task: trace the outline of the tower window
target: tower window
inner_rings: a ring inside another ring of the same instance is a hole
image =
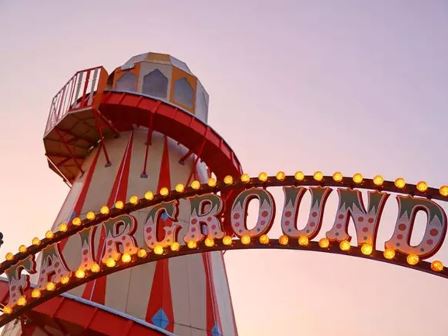
[[[135,75],[131,72],[128,71],[117,80],[115,89],[117,90],[124,91],[130,91],[135,92],[136,90],[137,79]]]
[[[174,91],[174,100],[178,103],[184,105],[192,110],[193,106],[193,90],[191,86],[185,77],[179,79],[175,82]]]
[[[168,84],[168,79],[162,74],[160,70],[157,69],[144,76],[143,81],[143,86],[142,93],[155,97],[166,98],[167,94]]]

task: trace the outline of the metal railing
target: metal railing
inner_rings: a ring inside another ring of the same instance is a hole
[[[98,106],[101,99],[101,95],[105,88],[108,76],[107,71],[101,66],[91,68],[79,71],[72,77],[68,81],[54,97],[51,103],[49,114],[45,131],[46,136],[54,127],[67,113],[86,108],[94,108]]]

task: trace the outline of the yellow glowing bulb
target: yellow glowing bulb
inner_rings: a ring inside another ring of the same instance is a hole
[[[362,254],[366,255],[370,255],[373,251],[373,247],[372,245],[368,243],[364,243],[363,245],[362,243],[361,250]]]
[[[231,185],[233,182],[233,177],[230,175],[228,175],[224,177],[224,183],[227,185]]]
[[[209,187],[215,187],[217,183],[216,179],[214,178],[209,178],[208,181],[208,183],[207,183]]]
[[[96,216],[94,212],[93,211],[89,211],[88,213],[87,211],[86,218],[89,220],[94,220]]]
[[[100,270],[100,265],[97,263],[93,263],[91,267],[90,266],[90,270],[94,273],[98,273]]]
[[[107,205],[103,205],[100,209],[100,213],[104,215],[108,215],[110,211],[109,207]]]
[[[127,253],[124,253],[121,258],[121,261],[124,263],[129,263],[132,259],[131,255]]]
[[[297,171],[294,176],[295,180],[299,181],[303,181],[305,177],[304,173],[301,171]]]
[[[139,201],[139,200],[138,196],[134,195],[132,195],[129,199],[129,203],[131,203],[133,205],[137,205]]]
[[[436,260],[431,263],[431,269],[436,272],[440,272],[443,271],[444,267],[443,263],[441,261],[437,260]]]
[[[344,240],[340,242],[339,246],[340,250],[345,251],[349,251],[351,247],[351,245],[349,241],[345,240]]]
[[[185,188],[183,184],[177,184],[175,187],[176,192],[180,193],[184,192]]]
[[[318,181],[322,181],[324,176],[322,172],[320,171],[316,171],[313,175],[314,180]]]
[[[17,301],[17,305],[20,306],[25,306],[27,303],[27,301],[25,296],[20,296],[18,300]]]
[[[425,192],[428,188],[428,186],[426,182],[425,181],[422,181],[418,182],[416,186],[417,190],[421,192]]]
[[[197,180],[193,180],[190,185],[193,190],[199,190],[201,186],[201,183]]]
[[[137,254],[139,258],[143,258],[147,257],[147,251],[144,249],[142,248],[138,250]]]
[[[9,306],[4,306],[3,309],[3,313],[8,315],[12,313],[12,308]]]
[[[448,185],[444,185],[440,187],[439,190],[440,195],[445,197],[448,196]]]
[[[164,248],[160,245],[156,245],[153,250],[154,254],[158,255],[162,255],[164,251]]]
[[[335,182],[341,182],[343,180],[343,176],[341,172],[335,172],[332,177]]]
[[[285,172],[281,171],[279,171],[278,173],[277,171],[276,178],[279,181],[284,181],[286,177],[286,176]]]
[[[287,245],[289,241],[289,237],[286,235],[281,235],[278,240],[279,244],[282,245]]]
[[[250,182],[250,176],[248,174],[244,173],[245,174],[242,174],[240,179],[243,183],[247,183]]]
[[[123,209],[124,207],[124,202],[119,200],[120,201],[117,201],[115,202],[114,207],[118,209]]]
[[[48,282],[46,285],[46,290],[49,291],[53,291],[57,288],[56,287],[55,283],[51,282]]]
[[[227,235],[223,237],[222,241],[224,245],[228,246],[232,245],[232,237]]]
[[[363,178],[362,174],[358,173],[354,174],[352,178],[354,183],[358,184],[362,183],[363,179]]]
[[[20,296],[16,303],[17,303],[18,306],[25,306],[27,303],[26,297],[24,296]]]
[[[65,285],[66,284],[70,281],[70,277],[66,275],[64,275],[63,277],[62,275],[60,282]]]
[[[72,219],[72,223],[74,226],[78,226],[81,225],[81,219],[78,217],[76,217]]]
[[[13,253],[9,252],[7,254],[6,252],[5,259],[9,261],[10,261],[14,259],[14,257]]]
[[[383,253],[384,257],[389,260],[391,260],[395,257],[396,253],[394,249],[388,248],[387,247]]]
[[[58,230],[61,232],[66,232],[68,230],[68,226],[67,223],[62,223],[58,226]]]
[[[395,179],[394,183],[395,187],[399,188],[400,189],[404,188],[406,184],[405,179],[400,177],[400,178]]]
[[[193,249],[195,249],[197,246],[197,242],[193,240],[189,240],[187,243],[188,248]]]
[[[50,230],[49,230],[45,233],[45,237],[48,239],[52,239],[54,237],[54,233]]]
[[[144,194],[144,198],[149,201],[150,201],[154,199],[154,195],[152,191],[148,191]]]
[[[162,187],[159,192],[160,194],[161,195],[165,197],[169,195],[169,189],[166,187]]]
[[[27,247],[26,246],[22,244],[23,245],[20,245],[18,249],[20,253],[25,253],[27,251]]]
[[[204,242],[204,244],[208,247],[213,247],[215,243],[213,242],[215,241],[211,238],[207,237]]]
[[[268,178],[268,174],[265,172],[261,172],[258,176],[259,181],[264,182],[266,182]]]
[[[323,238],[319,240],[319,246],[322,248],[328,248],[330,244],[330,242],[328,238]]]
[[[171,251],[179,251],[180,247],[180,244],[177,242],[173,242],[170,246]]]
[[[36,288],[32,290],[31,295],[32,298],[39,298],[41,295],[41,291],[38,289]]]
[[[269,244],[269,242],[270,240],[268,235],[266,234],[264,234],[259,237],[259,242],[264,245]]]
[[[298,243],[300,246],[304,246],[304,247],[309,245],[309,238],[306,236],[299,236]]]
[[[41,242],[39,238],[35,237],[32,239],[32,245],[36,246],[40,245]]]
[[[110,268],[115,267],[116,263],[117,262],[113,259],[115,258],[110,257],[106,259],[106,266]]]
[[[85,277],[85,271],[82,269],[77,269],[75,273],[76,278],[81,279]]]
[[[377,186],[382,186],[384,182],[384,178],[380,175],[376,175],[373,179],[373,183]]]
[[[420,259],[418,255],[413,254],[409,254],[406,259],[408,264],[414,266],[412,265],[416,265],[419,261]]]
[[[251,237],[250,236],[246,234],[246,235],[241,236],[240,238],[241,242],[243,245],[247,245],[250,244],[251,241]]]

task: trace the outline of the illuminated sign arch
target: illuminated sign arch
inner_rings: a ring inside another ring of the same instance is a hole
[[[212,178],[205,185],[195,180],[188,187],[178,184],[173,191],[163,187],[155,194],[149,190],[142,198],[131,196],[128,202],[118,201],[112,209],[103,206],[98,213],[88,212],[83,219],[76,217],[69,223],[61,223],[57,232],[48,231],[43,239],[34,238],[31,246],[20,245],[18,254],[7,253],[5,262],[0,264],[0,273],[6,273],[9,281],[9,299],[0,318],[0,326],[5,324],[53,297],[92,280],[127,268],[171,257],[212,251],[244,249],[289,249],[315,251],[361,257],[407,267],[443,277],[448,278],[448,272],[440,260],[424,261],[436,254],[445,241],[447,222],[445,210],[433,200],[448,201],[448,186],[443,186],[438,189],[428,187],[426,183],[408,184],[401,178],[394,181],[385,181],[380,175],[368,180],[357,174],[352,177],[344,177],[339,172],[327,177],[320,172],[305,176],[301,171],[290,177],[279,171],[276,176],[269,176],[264,172],[254,179],[244,174],[237,179],[229,175],[219,182]],[[392,237],[384,243],[385,250],[376,250],[376,237],[383,209],[391,193],[397,193],[398,209],[397,219]],[[82,240],[81,259],[78,269],[69,270],[65,263],[57,244],[71,237]],[[339,202],[332,228],[319,240],[314,240],[322,229],[322,220],[327,199],[335,188]],[[274,221],[276,203],[267,187],[283,187],[284,196],[280,222],[283,234],[275,240],[268,235]],[[178,239],[177,214],[179,201],[190,202],[190,220],[182,244]],[[427,214],[426,228],[422,241],[414,246],[410,244],[415,217],[420,210]],[[100,260],[95,260],[92,241],[96,228],[101,226],[106,229],[107,248],[102,251]],[[305,227],[299,229],[296,224],[302,197],[308,191],[311,195],[311,206]],[[258,217],[254,228],[247,228],[246,221],[248,204],[253,199],[259,199]],[[42,253],[39,278],[36,288],[31,288],[28,275],[22,273],[23,269],[30,274],[36,273],[35,254]],[[173,224],[160,238],[159,219],[162,214],[172,220]],[[137,226],[144,231],[145,246],[138,246],[133,236]],[[355,227],[357,246],[351,245],[348,230],[350,219]],[[139,223],[131,213],[143,209],[147,211],[145,220]],[[367,206],[359,189],[369,189]]]

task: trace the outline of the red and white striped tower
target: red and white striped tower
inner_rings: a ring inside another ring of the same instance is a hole
[[[173,188],[178,182],[186,185],[195,179],[205,183],[212,174],[221,179],[228,174],[241,174],[240,165],[233,152],[223,139],[207,125],[208,95],[198,79],[191,72],[186,64],[167,54],[147,53],[133,57],[109,75],[102,67],[78,71],[53,99],[44,139],[46,153],[50,167],[70,185],[71,189],[56,219],[53,227],[106,205],[113,207],[116,201],[127,201],[131,195],[141,196],[148,190],[156,191],[163,187]],[[112,313],[119,313],[156,327],[148,335],[166,331],[179,335],[237,335],[223,256],[220,251],[168,259],[135,267],[97,279],[71,291],[83,304],[103,308]],[[6,328],[7,335],[18,334],[41,335],[44,329],[51,334],[70,334],[70,326],[61,323],[45,326],[47,322],[35,323],[31,320],[25,328]],[[59,245],[70,269],[76,268],[80,261],[81,239],[73,237]],[[187,203],[180,202],[178,221],[182,226],[179,241],[185,233],[189,211]],[[95,244],[98,255],[108,246],[103,246],[105,233],[98,229],[95,236]],[[142,227],[138,227],[135,236],[139,245],[144,246]],[[145,220],[146,212],[142,210],[133,213],[139,222]],[[83,333],[96,334],[85,326]],[[171,223],[166,219],[165,226],[170,227]]]

